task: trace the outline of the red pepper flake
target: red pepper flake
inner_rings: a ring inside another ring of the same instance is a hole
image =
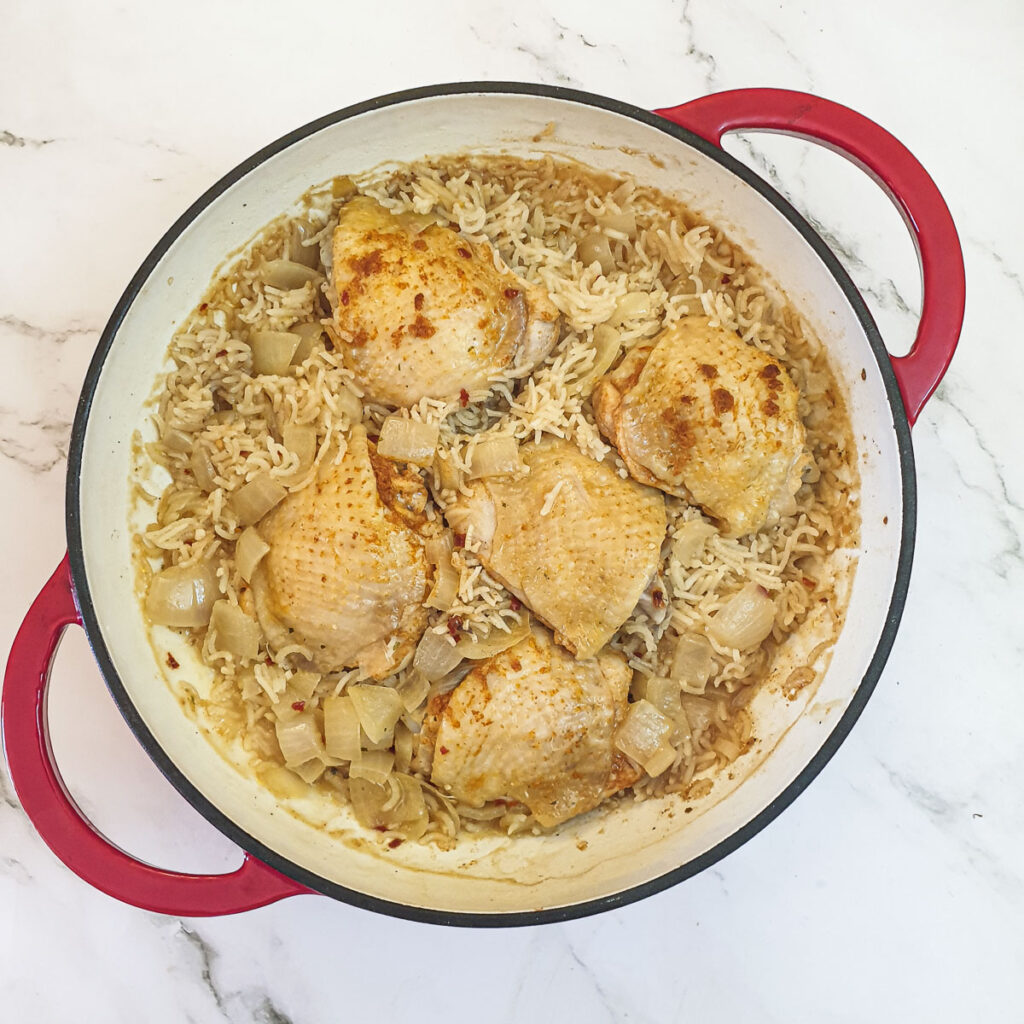
[[[204,313],[210,308],[208,303],[205,302],[199,305],[199,312]]]
[[[456,615],[454,616],[450,616],[447,621],[447,629],[450,636],[454,639],[458,639],[463,626],[462,618]]]
[[[519,296],[520,293],[518,289],[509,287],[511,288],[505,288],[504,293],[505,297],[510,300],[514,299]]]
[[[305,710],[306,702],[303,700],[296,700],[291,705],[292,709],[297,712],[301,712]]]
[[[347,290],[343,290],[341,294],[340,299],[341,303],[346,306],[349,304],[350,300],[349,292]]]
[[[383,832],[387,832],[387,826],[380,824],[373,826],[376,831]]]
[[[816,585],[815,581],[807,577],[803,577],[801,581],[804,586],[809,590],[813,590]]]
[[[265,657],[265,663],[268,667],[269,666],[273,665],[273,660],[269,655]]]
[[[393,838],[388,844],[389,849],[395,849],[402,845],[403,841],[401,838]]]
[[[439,751],[442,755],[446,755],[450,752],[448,748],[444,746],[439,746]]]
[[[375,445],[379,443],[379,435],[371,435],[367,435],[369,441],[370,441]]]
[[[665,606],[665,596],[663,592],[659,590],[654,590],[652,593],[652,606],[659,609]]]
[[[515,611],[519,611],[523,605],[520,600],[513,595],[510,599],[510,606],[511,610]]]
[[[465,546],[466,538],[466,534],[464,533],[455,532],[453,535],[453,543],[455,548],[462,548]]]
[[[730,283],[731,279],[729,275],[722,275],[722,285],[726,285]]]
[[[166,658],[166,662],[168,666],[172,669],[176,669],[180,667],[178,662],[172,654],[168,651]]]
[[[221,349],[216,352],[215,355],[216,358],[221,358],[227,355],[227,349]]]
[[[458,255],[466,259],[471,259],[471,252],[467,249],[463,247],[459,247],[456,251]]]
[[[469,392],[464,388],[460,390],[459,397],[460,405],[464,408],[468,405],[469,401]]]

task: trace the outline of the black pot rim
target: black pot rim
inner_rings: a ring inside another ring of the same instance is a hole
[[[113,699],[127,723],[165,777],[192,806],[239,847],[307,888],[360,908],[418,922],[475,927],[525,926],[571,920],[622,907],[667,889],[703,871],[748,841],[778,816],[818,775],[850,732],[877,683],[896,636],[908,590],[916,527],[916,484],[909,424],[888,352],[864,300],[835,255],[804,218],[772,186],[732,156],[693,133],[632,104],[569,88],[517,82],[457,82],[393,92],[335,111],[282,136],[235,167],[196,200],[166,232],[140,266],[112,312],[89,367],[77,406],[69,449],[66,500],[67,537],[74,590],[85,631]],[[490,93],[548,97],[596,107],[634,119],[666,133],[722,165],[767,199],[800,233],[833,275],[858,319],[877,361],[893,416],[902,485],[903,516],[895,585],[878,645],[850,704],[820,748],[785,790],[743,826],[698,857],[651,880],[616,893],[569,905],[518,912],[456,912],[409,906],[373,896],[331,882],[276,853],[232,821],[184,776],[143,722],[113,664],[96,614],[85,566],[79,509],[82,498],[80,483],[86,428],[104,362],[125,316],[160,259],[193,221],[234,183],[280,151],[330,125],[376,109],[439,96]]]

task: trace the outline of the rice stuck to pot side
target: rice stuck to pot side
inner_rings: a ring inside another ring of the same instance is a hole
[[[409,660],[376,684],[398,693],[397,713],[375,743],[363,732],[358,764],[325,751],[324,713],[330,701],[366,681],[358,668],[322,674],[311,671],[303,644],[272,647],[261,633],[245,635],[254,618],[244,562],[255,557],[239,543],[245,531],[238,493],[298,493],[345,452],[353,426],[361,422],[372,437],[397,410],[368,402],[345,362],[331,312],[330,244],[339,209],[355,189],[413,220],[450,226],[474,244],[487,242],[520,279],[543,287],[561,315],[559,339],[548,357],[529,374],[495,375],[491,387],[463,393],[453,402],[425,399],[398,414],[438,428],[437,454],[430,468],[417,470],[432,496],[422,514],[442,527],[445,512],[465,494],[475,449],[494,437],[526,442],[558,437],[627,478],[626,464],[597,428],[590,398],[610,342],[618,358],[687,316],[705,316],[780,362],[800,391],[799,408],[812,461],[789,514],[759,533],[729,538],[696,506],[666,494],[667,529],[656,581],[610,642],[632,670],[631,699],[646,699],[671,720],[671,761],[654,778],[644,773],[619,799],[678,793],[693,800],[711,791],[716,773],[751,749],[756,729],[747,706],[785,643],[816,605],[827,605],[836,634],[843,618],[826,568],[830,553],[858,543],[856,458],[845,410],[822,346],[790,308],[772,301],[755,266],[714,227],[698,220],[685,206],[647,187],[548,159],[531,163],[504,158],[451,158],[349,180],[345,177],[309,191],[299,214],[273,222],[218,279],[170,345],[171,370],[157,382],[152,419],[156,439],[139,445],[140,463],[165,469],[171,480],[158,496],[138,487],[139,500],[151,503],[150,525],[135,537],[140,594],[160,572],[177,566],[194,596],[197,587],[222,603],[217,630],[203,623],[178,628],[214,677],[204,697],[190,691],[189,709],[207,729],[244,745],[255,773],[282,798],[315,792],[352,808],[360,822],[377,828],[384,843],[413,839],[450,848],[462,831],[535,832],[542,828],[524,805],[507,799],[472,807],[453,798],[416,767],[415,748],[431,700],[457,684],[460,673],[429,683]],[[430,607],[427,632],[483,638],[524,629],[526,609],[486,568],[470,536],[450,551],[453,593],[447,608]],[[775,613],[767,638],[747,651],[723,646],[710,628],[717,613],[751,584],[770,599]],[[254,340],[271,332],[300,333],[300,349],[281,373],[254,372]],[[786,680],[790,694],[815,682],[822,645]],[[542,516],[557,507],[557,488],[545,498]],[[173,685],[188,690],[183,668]],[[300,738],[312,756],[293,752]]]

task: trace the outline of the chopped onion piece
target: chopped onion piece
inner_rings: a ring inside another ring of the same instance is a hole
[[[175,428],[169,428],[164,430],[160,438],[161,442],[168,450],[180,453],[191,452],[194,443],[193,437],[179,429]]]
[[[291,768],[291,770],[305,782],[310,785],[316,781],[323,773],[326,766],[322,760],[314,759],[302,764]]]
[[[402,698],[393,688],[371,684],[354,684],[347,687],[346,691],[354,706],[361,725],[372,743],[391,743],[395,724],[405,710]]]
[[[673,729],[674,723],[647,700],[639,700],[629,705],[629,709],[625,720],[617,732],[614,741],[616,748],[641,765],[648,774],[653,777],[665,771],[675,759],[675,750],[668,741]]]
[[[264,271],[263,278],[265,284],[281,290],[293,290],[303,287],[306,283],[322,280],[322,275],[315,269],[290,260],[272,260],[267,263]]]
[[[699,737],[711,724],[715,718],[715,706],[713,701],[707,698],[683,693],[681,697],[681,705],[694,738]]]
[[[283,721],[279,720],[275,723],[275,727],[278,743],[287,766],[294,767],[319,758],[325,753],[319,729],[312,713],[306,712]]]
[[[441,679],[456,667],[462,660],[461,654],[447,636],[428,629],[423,635],[416,649],[412,664],[431,682]]]
[[[354,194],[357,190],[355,184],[349,176],[345,175],[338,175],[332,181],[332,197],[336,199],[346,198]]]
[[[358,759],[354,759],[350,764],[350,779],[362,779],[382,785],[386,781],[392,770],[394,762],[394,753],[387,750],[372,750],[362,752]]]
[[[349,388],[342,386],[334,396],[335,403],[339,412],[347,417],[352,425],[358,423],[362,420],[363,408],[361,399]]]
[[[650,315],[652,310],[651,298],[647,292],[629,292],[618,301],[615,311],[610,319],[610,323],[614,325],[620,324],[627,320]]]
[[[210,619],[210,629],[216,633],[217,650],[229,652],[239,658],[253,660],[258,656],[260,639],[262,635],[258,623],[237,605],[226,599],[221,599],[214,604]]]
[[[324,333],[324,327],[318,320],[293,326],[288,330],[299,337],[299,341],[291,359],[291,365],[302,365],[311,354],[315,345],[319,342]]]
[[[709,633],[720,645],[743,651],[749,650],[759,645],[771,632],[775,616],[775,606],[765,590],[756,583],[748,583],[739,592],[732,596],[713,618],[709,627]]]
[[[474,447],[468,478],[473,479],[491,476],[514,474],[523,469],[519,454],[519,445],[513,437],[496,437],[482,440]]]
[[[395,691],[400,697],[407,712],[412,712],[422,704],[426,698],[430,688],[430,681],[419,671],[412,669],[404,674],[399,684],[395,687]]]
[[[672,556],[683,566],[689,566],[699,561],[703,554],[707,540],[718,532],[714,526],[702,519],[694,519],[681,524],[676,528],[672,543]]]
[[[265,471],[255,477],[232,494],[229,503],[242,526],[250,526],[254,524],[286,497],[288,493],[284,486]]]
[[[395,772],[385,786],[357,776],[350,776],[349,795],[356,818],[364,827],[398,832],[410,839],[418,839],[425,833],[428,822],[427,811],[420,783],[407,774]]]
[[[339,696],[327,696],[323,702],[325,744],[327,753],[330,757],[350,761],[361,758],[361,736],[359,719],[354,705],[347,693]]]
[[[296,476],[305,474],[312,465],[316,454],[317,440],[316,427],[312,424],[300,424],[289,422],[282,428],[282,440],[285,447],[298,457],[299,463],[295,471]]]
[[[236,543],[235,554],[235,561],[240,575],[247,582],[251,582],[252,576],[258,564],[269,550],[269,546],[263,539],[254,527],[247,527],[243,532]]]
[[[393,461],[407,462],[423,468],[431,467],[437,447],[440,430],[436,424],[423,423],[396,415],[386,417],[382,424],[377,449],[378,454]]]
[[[199,443],[193,448],[189,463],[190,468],[196,482],[205,492],[209,493],[216,489],[217,485],[215,481],[216,472],[208,448],[203,444]]]
[[[409,211],[403,211],[397,215],[397,220],[413,234],[419,234],[428,228],[439,223],[437,216],[432,213],[420,214]]]
[[[668,718],[675,719],[681,710],[680,685],[676,680],[658,675],[646,677],[639,673],[634,685],[630,690],[637,699],[644,699],[650,703],[660,712]]]
[[[318,232],[316,231],[305,218],[298,218],[292,222],[292,232],[290,250],[291,261],[313,269],[317,268],[319,261],[319,248],[316,244],[310,245],[302,244]]]
[[[301,339],[299,335],[289,331],[264,331],[253,331],[250,336],[250,345],[253,355],[253,373],[258,374],[282,375],[287,372]]]
[[[321,674],[311,671],[301,670],[293,673],[288,682],[288,688],[294,691],[300,699],[305,700],[311,699],[321,679]]]
[[[395,770],[402,772],[408,771],[412,760],[416,738],[415,734],[401,721],[396,724],[394,736]]]
[[[695,694],[702,694],[714,669],[711,644],[704,635],[688,633],[680,637],[674,650],[670,676],[687,692]]]
[[[186,566],[172,566],[155,574],[150,582],[145,604],[145,612],[153,624],[173,627],[198,627],[208,624],[215,603],[220,596],[219,584],[215,569],[210,563],[204,561]]]
[[[600,265],[602,274],[606,275],[615,269],[615,260],[611,250],[608,237],[602,231],[595,231],[585,236],[579,244],[578,253],[581,262],[588,267],[596,262]]]
[[[434,585],[425,603],[427,607],[445,611],[449,609],[457,596],[460,579],[460,575],[455,569],[449,556],[446,560],[437,564]]]
[[[630,209],[616,214],[605,214],[597,217],[598,224],[605,230],[610,230],[622,233],[631,239],[636,236],[637,230],[635,213]]]
[[[461,637],[456,645],[456,651],[465,659],[480,660],[492,657],[523,641],[530,633],[531,626],[528,616],[524,614],[521,621],[507,632],[493,627],[488,634],[475,640],[468,636]]]

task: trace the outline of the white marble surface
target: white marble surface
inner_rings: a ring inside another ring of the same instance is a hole
[[[655,108],[732,86],[772,85],[814,91],[865,112],[904,140],[938,180],[961,232],[969,277],[968,313],[958,357],[914,431],[921,509],[914,577],[899,638],[876,692],[848,741],[809,790],[772,825],[714,868],[667,893],[620,911],[558,926],[482,933],[397,922],[310,895],[234,918],[183,921],[134,910],[93,891],[54,859],[26,820],[0,768],[0,1019],[13,1021],[322,1022],[349,1019],[658,1021],[1020,1021],[1019,973],[1024,957],[1024,561],[1022,270],[1019,109],[1024,99],[1024,8],[1011,0],[914,0],[772,5],[751,0],[645,0],[611,6],[572,0],[516,7],[487,0],[367,5],[179,0],[177,4],[45,1],[4,5],[0,80],[0,528],[5,582],[0,591],[0,643],[4,657],[23,612],[64,551],[63,496],[69,428],[81,380],[107,315],[143,256],[181,210],[236,162],[285,131],[336,108],[398,88],[452,80],[510,79],[567,84]],[[178,797],[152,766],[114,710],[80,631],[70,630],[57,660],[51,705],[55,751],[76,795],[101,828],[133,853],[175,869],[220,870],[238,862],[238,852]],[[916,262],[898,216],[874,187],[838,158],[793,141],[759,138],[727,146],[777,180],[839,250],[896,351],[910,343],[920,300]]]

